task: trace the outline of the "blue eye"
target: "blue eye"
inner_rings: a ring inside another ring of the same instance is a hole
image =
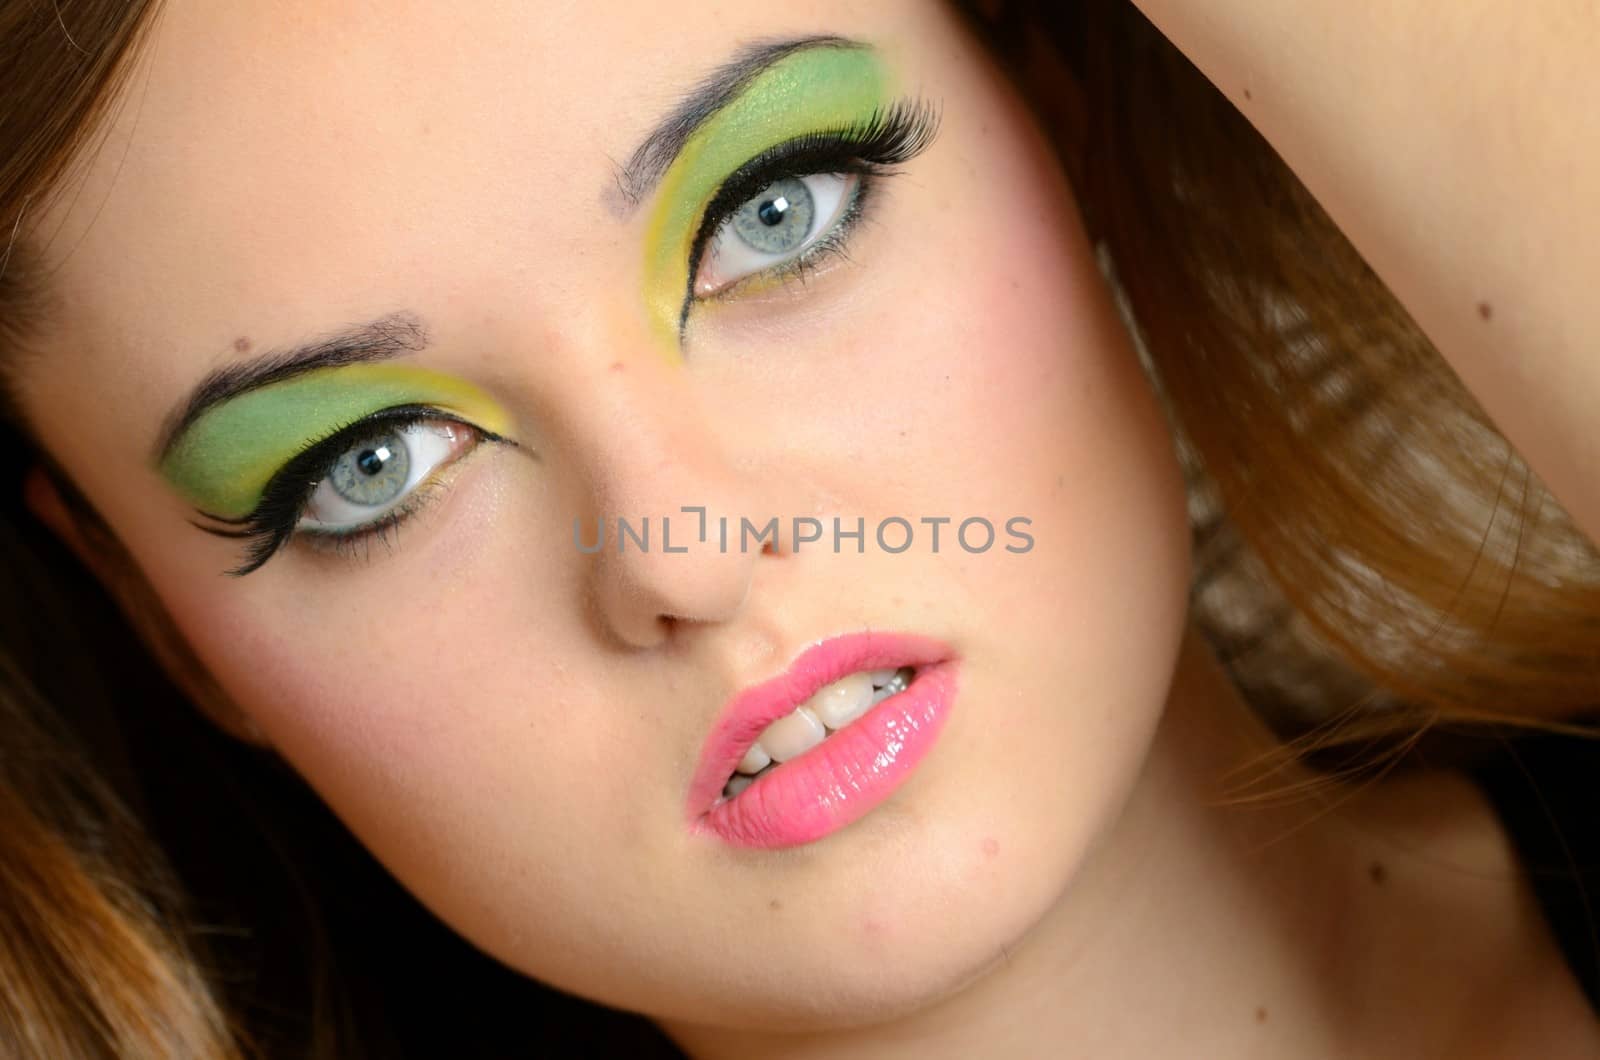
[[[513,440],[462,421],[448,410],[422,405],[407,405],[384,409],[336,431],[298,453],[273,475],[255,509],[247,517],[214,525],[196,524],[217,536],[250,540],[244,562],[226,572],[238,578],[258,569],[292,540],[301,539],[316,547],[342,551],[374,537],[385,541],[387,533],[420,511],[433,488],[442,485],[440,471],[464,458],[485,442],[517,447]]]
[[[735,208],[721,223],[708,243],[695,278],[695,295],[700,298],[718,293],[743,279],[797,261],[842,228],[859,193],[861,180],[857,174],[814,174],[777,180]]]
[[[379,522],[400,507],[439,467],[461,457],[477,443],[476,432],[461,423],[439,420],[392,427],[379,427],[341,452],[313,490],[295,529],[315,534],[347,535]]]

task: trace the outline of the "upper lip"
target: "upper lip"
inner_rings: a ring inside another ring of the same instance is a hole
[[[855,672],[932,665],[953,657],[950,648],[939,641],[926,637],[873,631],[839,636],[815,643],[799,654],[784,673],[740,691],[730,699],[714,724],[703,749],[690,791],[689,809],[692,816],[706,812],[714,803],[740,760],[768,725],[796,709],[823,688]]]

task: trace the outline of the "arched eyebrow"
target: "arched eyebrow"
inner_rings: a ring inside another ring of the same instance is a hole
[[[231,364],[210,373],[167,415],[153,451],[156,462],[162,461],[192,425],[210,409],[243,394],[318,369],[384,360],[426,348],[427,333],[418,316],[403,310],[285,351],[271,352],[247,362]],[[709,74],[638,145],[614,178],[625,211],[631,211],[649,195],[693,134],[711,118],[739,98],[750,83],[775,64],[796,53],[819,48],[867,49],[867,43],[836,35],[815,35],[749,43],[732,59]]]
[[[155,461],[162,461],[191,426],[210,409],[246,393],[316,370],[385,360],[424,349],[430,341],[421,319],[409,311],[398,311],[289,349],[269,352],[248,361],[226,365],[205,376],[166,418],[155,447]]]
[[[621,213],[631,212],[648,196],[696,130],[740,96],[752,81],[776,63],[797,52],[820,48],[869,49],[867,43],[835,35],[815,35],[747,44],[732,60],[715,70],[690,91],[683,101],[642,140],[615,175],[616,191],[621,200]]]

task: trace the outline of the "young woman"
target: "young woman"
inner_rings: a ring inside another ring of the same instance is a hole
[[[6,3],[1,366],[17,438],[15,503],[102,585],[146,652],[232,752],[166,718],[155,687],[124,684],[121,635],[90,629],[78,650],[46,622],[74,576],[15,552],[17,628],[7,642],[5,1032],[21,1055],[538,1055],[553,1040],[534,983],[641,1019],[691,1056],[1589,1056],[1600,1039],[1576,969],[1542,915],[1514,838],[1464,768],[1427,767],[1440,721],[1573,727],[1595,698],[1600,446],[1585,401],[1600,393],[1584,284],[1595,276],[1586,12],[1092,1],[1052,11],[920,1],[795,7]],[[312,929],[258,914],[219,915],[219,898],[280,843],[285,877],[325,892],[333,978],[379,964],[382,988],[342,1009],[263,1000]],[[406,890],[466,942],[453,951],[275,805],[266,761],[290,769]],[[248,972],[224,959],[229,937],[184,927],[123,803],[137,801],[198,896],[189,923],[266,939]],[[1280,738],[1375,742],[1354,767],[1311,763]],[[93,743],[103,784],[52,751],[62,716]],[[67,686],[99,666],[114,687],[100,716]]]

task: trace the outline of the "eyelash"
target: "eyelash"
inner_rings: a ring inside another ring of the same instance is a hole
[[[907,162],[923,152],[937,135],[940,119],[937,109],[924,99],[906,99],[874,112],[867,120],[838,129],[817,131],[785,142],[755,156],[724,181],[707,206],[691,246],[688,282],[679,322],[681,335],[694,303],[704,300],[694,292],[709,242],[743,204],[776,181],[823,173],[859,175],[860,181],[854,201],[832,230],[794,258],[778,264],[766,274],[785,280],[800,276],[826,255],[841,253],[877,180],[897,173],[893,167]]]
[[[431,406],[407,405],[383,410],[345,425],[298,453],[272,476],[254,510],[238,520],[206,515],[215,525],[195,524],[215,536],[250,540],[243,563],[225,573],[239,578],[258,569],[295,538],[305,538],[338,553],[352,555],[364,542],[369,550],[373,539],[387,544],[389,535],[411,515],[434,500],[436,492],[445,488],[432,473],[397,504],[372,522],[352,530],[339,532],[296,529],[317,487],[327,478],[341,455],[380,428],[395,431],[427,423],[452,424],[476,436],[472,448],[451,462],[452,466],[486,441],[514,445],[512,441]]]
[[[842,252],[876,180],[895,174],[893,167],[920,155],[936,136],[940,120],[937,111],[924,100],[903,100],[861,122],[843,128],[816,132],[787,141],[757,155],[724,181],[707,206],[691,247],[688,283],[680,323],[681,331],[697,298],[695,286],[708,243],[746,201],[776,181],[823,173],[860,176],[853,202],[832,229],[795,257],[776,265],[765,274],[786,280],[801,276],[828,255]],[[195,524],[210,534],[250,541],[244,562],[226,573],[239,578],[260,568],[292,540],[303,537],[340,554],[353,555],[363,544],[369,549],[374,540],[387,544],[397,527],[434,500],[445,487],[434,475],[422,481],[406,498],[373,522],[350,531],[337,533],[296,529],[315,490],[344,452],[380,427],[395,431],[430,422],[452,423],[476,434],[474,449],[484,442],[514,443],[433,407],[412,405],[386,409],[339,428],[292,458],[272,477],[255,509],[239,520],[206,515],[215,525]]]

